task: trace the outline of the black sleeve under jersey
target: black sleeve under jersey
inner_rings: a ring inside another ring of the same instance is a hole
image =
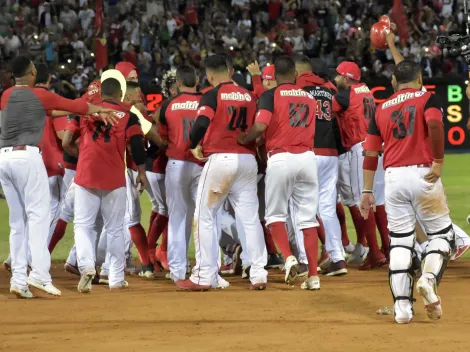
[[[334,96],[334,97],[338,104],[342,107],[343,111],[347,110],[349,108],[350,102],[350,89],[344,89],[340,91]]]
[[[202,95],[198,108],[198,115],[191,129],[190,136],[191,134],[190,149],[194,149],[200,142],[204,137],[210,124],[211,118],[213,118],[216,112],[217,108],[218,95],[219,89],[216,88],[209,91]]]
[[[274,111],[274,98],[275,88],[274,88],[264,92],[261,96],[257,104],[257,110],[266,110],[271,112],[272,114]]]

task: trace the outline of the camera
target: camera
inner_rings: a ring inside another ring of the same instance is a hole
[[[463,55],[468,63],[468,61],[470,58],[470,35],[465,35],[454,34],[450,36],[438,36],[436,39],[436,43],[443,48],[446,48],[450,56],[456,56]]]

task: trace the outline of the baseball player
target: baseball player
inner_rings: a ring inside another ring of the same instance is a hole
[[[196,264],[189,279],[177,281],[178,287],[187,290],[207,290],[217,285],[218,271],[220,258],[218,242],[218,233],[215,229],[217,211],[228,198],[235,211],[236,216],[242,225],[239,236],[245,236],[246,245],[245,249],[249,256],[251,289],[265,289],[267,285],[267,272],[264,268],[267,262],[267,253],[258,213],[258,200],[256,196],[257,184],[257,167],[254,144],[242,146],[237,143],[237,137],[240,131],[250,128],[253,122],[256,108],[255,98],[250,92],[231,81],[231,74],[224,55],[214,55],[206,58],[205,65],[207,78],[214,88],[203,95],[199,107],[196,120],[191,131],[191,151],[196,159],[202,161],[207,160],[200,178],[197,195],[193,228],[196,251]]]
[[[301,285],[303,289],[316,290],[320,289],[320,282],[317,273],[318,237],[316,228],[318,224],[316,217],[318,202],[318,186],[315,156],[313,149],[315,126],[316,101],[311,95],[294,85],[297,76],[293,59],[284,55],[276,60],[275,67],[277,87],[269,90],[262,95],[258,105],[258,111],[255,122],[248,135],[240,134],[239,143],[245,145],[253,142],[264,133],[268,160],[266,175],[266,222],[275,241],[286,259],[285,268],[286,272],[285,279],[286,283],[291,283],[297,276],[298,261],[292,254],[287,236],[286,223],[288,216],[288,202],[291,197],[297,210],[295,214],[297,226],[303,231],[305,249],[309,264],[309,278]],[[289,119],[283,117],[289,115]]]
[[[2,115],[0,141],[0,179],[10,211],[10,246],[12,275],[10,292],[21,298],[33,298],[28,286],[32,286],[52,295],[60,296],[62,292],[52,285],[50,273],[50,255],[47,249],[50,215],[50,195],[46,169],[38,147],[37,146],[42,136],[46,117],[46,111],[56,110],[71,110],[76,113],[83,114],[103,113],[103,121],[108,122],[110,109],[88,104],[82,101],[65,99],[42,88],[33,88],[37,74],[36,66],[25,56],[19,56],[11,62],[16,85],[3,93],[1,100]],[[28,247],[31,254],[31,271],[27,279]],[[21,119],[16,118],[21,115]]]
[[[168,227],[168,263],[172,280],[176,281],[185,279],[187,268],[187,257],[195,207],[197,188],[203,167],[199,161],[194,158],[189,149],[191,128],[196,118],[197,110],[202,95],[195,90],[198,81],[194,67],[183,64],[176,72],[176,82],[179,94],[165,101],[160,109],[158,130],[162,139],[167,141],[168,145],[166,154],[169,159],[166,168],[165,186],[169,220]]]
[[[296,69],[298,73],[297,84],[311,94],[317,101],[314,151],[316,156],[318,175],[319,191],[318,212],[323,222],[326,234],[326,250],[330,259],[330,264],[326,271],[326,275],[334,276],[347,274],[346,264],[344,258],[339,221],[336,214],[336,207],[337,197],[336,188],[338,173],[338,153],[332,120],[332,99],[336,89],[332,83],[324,79],[327,73],[326,64],[320,59],[314,61],[314,68],[310,59],[304,56],[299,56],[296,60]]]
[[[416,286],[418,292],[423,298],[428,317],[432,320],[437,320],[442,316],[441,299],[437,294],[437,289],[455,244],[455,236],[443,186],[440,179],[444,157],[444,142],[443,111],[436,95],[421,91],[422,78],[420,65],[410,60],[403,60],[394,69],[392,81],[397,88],[397,92],[378,107],[375,117],[371,119],[365,144],[364,173],[364,187],[360,205],[361,213],[366,219],[375,205],[373,190],[374,175],[378,162],[378,155],[384,143],[384,160],[386,189],[385,194],[386,208],[390,233],[390,285],[394,302],[395,322],[402,324],[410,323],[413,317],[413,275],[410,271],[412,253],[415,241],[415,230],[416,216],[420,219],[430,240],[423,255],[422,275]]]
[[[337,116],[343,145],[349,151],[340,158],[338,184],[343,202],[350,210],[358,237],[358,244],[352,256],[362,257],[367,250],[366,243],[367,238],[368,250],[367,260],[358,268],[365,270],[383,266],[387,261],[385,256],[379,249],[376,236],[376,225],[373,212],[366,220],[361,217],[358,207],[363,186],[362,174],[360,171],[363,159],[362,144],[366,136],[367,122],[372,117],[375,110],[375,105],[372,94],[366,85],[360,82],[361,74],[359,67],[355,63],[344,61],[336,68],[337,74],[335,81],[340,91],[333,98],[332,112]]]

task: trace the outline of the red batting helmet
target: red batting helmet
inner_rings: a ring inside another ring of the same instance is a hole
[[[380,49],[385,49],[387,48],[387,44],[385,36],[388,30],[389,32],[390,28],[391,27],[387,24],[383,22],[378,22],[373,25],[372,26],[370,32],[370,37],[371,43],[375,48]]]

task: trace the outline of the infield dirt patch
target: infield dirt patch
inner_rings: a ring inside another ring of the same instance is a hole
[[[386,268],[370,272],[360,272],[352,267],[348,276],[335,278],[322,277],[321,292],[307,292],[300,290],[300,282],[292,289],[285,286],[278,271],[270,272],[270,282],[267,291],[250,291],[248,281],[228,276],[231,286],[224,291],[198,292],[179,292],[175,285],[161,277],[154,280],[146,280],[136,277],[129,277],[129,290],[112,292],[105,286],[94,285],[91,295],[80,294],[75,290],[79,279],[63,271],[61,264],[54,264],[52,271],[55,285],[62,290],[63,297],[51,298],[34,291],[40,298],[29,300],[20,300],[9,294],[9,273],[0,268],[0,312],[2,319],[0,334],[0,351],[63,352],[79,351],[83,352],[182,351],[258,351],[349,351],[403,351],[467,351],[470,347],[469,329],[470,317],[469,293],[470,281],[470,262],[462,261],[451,264],[443,279],[439,292],[443,300],[443,318],[435,323],[427,319],[420,296],[415,305],[416,316],[410,325],[401,326],[393,323],[393,316],[380,316],[375,313],[380,306],[392,306],[392,299],[387,282],[388,276]]]

